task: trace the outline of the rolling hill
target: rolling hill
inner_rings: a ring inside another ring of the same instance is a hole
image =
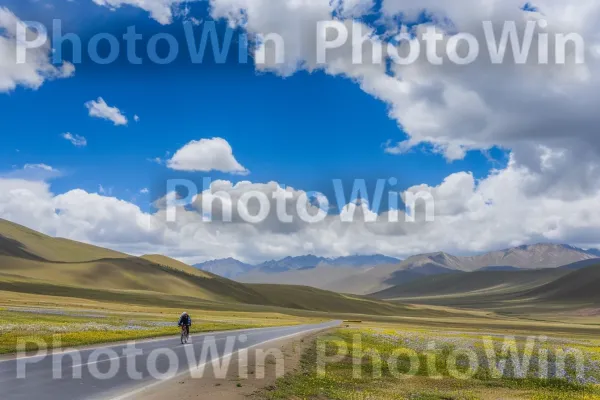
[[[414,298],[449,297],[459,297],[519,293],[551,282],[568,274],[567,270],[549,269],[544,270],[522,271],[480,271],[458,274],[447,274],[424,277],[407,284],[398,285],[373,294],[370,296],[380,299]]]
[[[450,274],[426,277],[407,284],[395,286],[371,295],[373,298],[404,303],[431,305],[442,305],[455,307],[484,309],[510,313],[522,313],[526,310],[538,312],[545,310],[551,314],[562,311],[583,309],[596,310],[600,307],[600,260],[595,260],[595,265],[581,267],[581,263],[575,267],[549,269],[518,271],[479,271],[457,275]]]
[[[560,269],[573,270],[581,269],[584,268],[595,265],[600,264],[600,258],[595,258],[593,259],[585,260],[561,266]]]
[[[596,305],[600,304],[600,261],[598,264],[575,270],[551,282],[539,286],[523,293],[523,297],[531,297],[541,301],[567,303],[574,302],[583,304]]]
[[[126,254],[66,239],[58,238],[54,238],[26,228],[2,219],[0,219],[0,255],[17,257],[27,259],[42,261],[69,262],[75,262],[95,260],[105,258],[123,258],[130,257]]]
[[[188,304],[198,301],[237,305],[253,305],[275,307],[290,307],[303,310],[349,312],[389,315],[399,314],[405,307],[375,300],[359,298],[300,286],[281,287],[265,285],[246,285],[197,269],[173,259],[159,255],[149,255],[137,257],[69,240],[50,237],[4,220],[0,220],[0,290],[69,297],[87,298],[126,303]]]

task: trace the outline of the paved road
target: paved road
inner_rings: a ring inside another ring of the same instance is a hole
[[[63,353],[61,357],[53,355],[13,359],[0,361],[0,397],[4,400],[21,400],[42,399],[47,400],[136,398],[136,391],[160,381],[160,377],[156,373],[186,374],[191,365],[202,364],[201,360],[209,362],[213,359],[226,356],[259,344],[340,325],[338,320],[317,325],[307,325],[246,330],[199,335],[192,336],[191,344],[182,345],[178,337],[136,342],[135,347],[137,354],[124,352],[126,344],[113,345]],[[208,345],[212,343],[211,336],[218,351],[216,355],[207,351],[202,351],[204,344]],[[25,374],[25,379],[19,377],[19,373]],[[201,359],[203,352],[207,359]],[[53,374],[59,375],[56,379]]]

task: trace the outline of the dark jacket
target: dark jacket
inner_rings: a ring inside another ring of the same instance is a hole
[[[192,325],[192,321],[190,316],[188,315],[184,315],[180,317],[178,324],[178,326],[184,325],[186,326],[190,326]]]

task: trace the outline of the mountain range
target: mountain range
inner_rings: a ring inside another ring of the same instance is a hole
[[[330,259],[313,256],[287,257],[278,261],[271,261],[254,266],[247,266],[244,271],[230,277],[245,283],[297,284],[346,293],[364,295],[377,292],[427,276],[452,273],[472,272],[478,270],[504,271],[511,270],[527,270],[557,268],[565,265],[597,258],[596,250],[585,250],[564,244],[532,244],[472,256],[456,256],[441,252],[413,256],[403,261],[381,255],[343,257],[339,259]],[[220,275],[220,260],[210,262],[211,272]],[[206,263],[200,265],[201,270],[207,268]],[[228,265],[231,261],[222,263]]]
[[[373,266],[397,263],[402,260],[378,254],[375,255],[359,255],[334,258],[319,257],[312,255],[308,255],[293,257],[289,256],[279,260],[273,260],[254,265],[248,264],[232,258],[213,260],[194,265],[197,268],[206,271],[231,279],[235,279],[239,277],[252,272],[270,274],[285,272],[289,271],[310,270],[321,266],[328,266],[358,268],[368,266]]]

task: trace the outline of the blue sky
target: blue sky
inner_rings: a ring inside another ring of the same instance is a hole
[[[191,140],[221,136],[229,142],[238,161],[251,171],[251,175],[242,177],[219,173],[209,173],[213,179],[273,181],[305,190],[331,190],[331,179],[351,180],[359,177],[373,183],[378,178],[396,177],[404,187],[420,184],[436,185],[453,172],[470,171],[478,178],[485,177],[491,169],[505,166],[506,155],[499,151],[492,152],[494,162],[480,152],[472,152],[463,160],[450,163],[441,155],[424,146],[402,155],[384,154],[383,144],[390,140],[397,142],[407,138],[396,121],[389,118],[387,105],[362,91],[356,83],[346,78],[329,76],[321,72],[298,72],[290,77],[282,78],[270,73],[257,73],[251,63],[244,65],[231,58],[227,64],[216,64],[209,59],[201,65],[192,65],[183,58],[168,66],[149,65],[133,66],[121,61],[107,67],[85,63],[76,66],[75,76],[69,79],[47,82],[37,90],[19,87],[12,93],[0,95],[0,109],[5,110],[4,124],[17,132],[4,136],[0,154],[4,172],[27,164],[44,163],[62,171],[62,176],[51,181],[53,191],[58,194],[77,187],[93,193],[101,185],[113,195],[135,203],[147,210],[151,200],[164,195],[166,179],[173,177],[200,180],[201,174],[172,171],[148,160],[172,154]],[[9,2],[9,7],[23,20],[39,20],[47,23],[50,16],[63,19],[63,31],[85,35],[106,31],[121,35],[129,25],[136,25],[139,32],[181,32],[181,20],[166,28],[151,20],[144,11],[125,7],[114,12],[89,2],[44,2],[55,6],[42,12],[28,2]],[[118,107],[129,119],[128,126],[115,126],[109,121],[90,117],[84,104],[101,96],[111,106]],[[86,147],[75,147],[60,136],[66,132],[84,136],[88,143]],[[195,17],[206,19],[201,7],[194,7]],[[65,45],[63,57],[69,61],[70,45]],[[140,195],[139,190],[146,187],[152,190],[149,195]],[[141,117],[139,122],[133,122],[133,114]],[[79,18],[86,14],[85,25]]]

